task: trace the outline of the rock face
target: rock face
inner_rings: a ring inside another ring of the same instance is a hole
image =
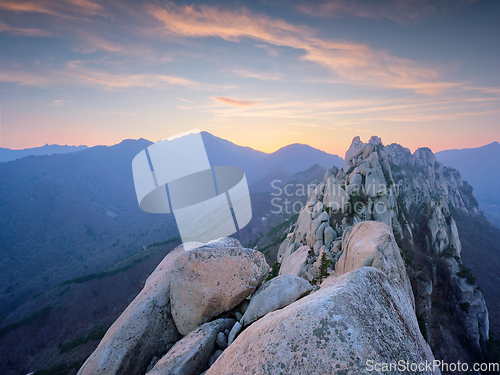
[[[143,374],[147,367],[149,362],[154,355],[158,354],[159,348],[164,348],[167,344],[176,342],[181,336],[175,326],[170,310],[169,291],[170,291],[171,275],[168,271],[172,268],[175,260],[185,252],[186,247],[181,245],[168,254],[146,281],[145,287],[109,329],[101,341],[98,347],[86,361],[77,374],[81,375],[104,374]]]
[[[170,289],[170,297],[172,314],[176,327],[182,335],[186,335],[200,325],[209,321],[214,317],[233,308],[254,292],[266,276],[269,270],[263,254],[257,251],[233,246],[227,247],[203,246],[185,253],[178,257],[172,267],[172,279]]]
[[[77,374],[83,375],[98,374],[111,374],[143,375],[152,357],[164,354],[167,347],[173,344],[197,327],[213,317],[234,307],[255,290],[259,286],[269,269],[262,254],[254,250],[242,248],[237,240],[230,238],[223,238],[206,244],[190,243],[181,245],[168,254],[146,281],[145,287],[109,329],[97,348],[86,361]],[[177,308],[177,322],[172,315],[172,305],[175,301]],[[197,289],[183,295],[184,287]],[[179,284],[180,279],[190,284],[185,285]],[[181,333],[176,327],[181,327]]]
[[[357,137],[346,154],[346,164],[342,169],[332,168],[326,172],[324,181],[311,190],[308,201],[278,250],[279,276],[262,284],[269,270],[262,253],[242,247],[236,239],[224,238],[205,244],[187,244],[179,247],[166,257],[147,281],[143,290],[108,331],[96,350],[80,370],[78,374],[144,374],[149,362],[152,374],[199,374],[211,365],[205,374],[375,374],[374,364],[432,363],[435,357],[449,363],[464,362],[483,362],[489,327],[488,312],[481,292],[474,284],[474,278],[460,259],[461,243],[453,212],[462,211],[474,214],[477,208],[470,188],[455,171],[437,163],[430,149],[422,148],[413,153],[397,145],[384,147],[379,137],[372,137],[366,145]],[[439,368],[425,369],[420,374],[439,374]],[[415,372],[398,368],[394,373]]]
[[[311,291],[312,287],[309,282],[296,276],[287,274],[281,275],[261,285],[252,297],[247,310],[243,316],[242,323],[245,326],[255,321],[268,313],[284,307],[295,301]]]
[[[233,319],[219,319],[212,322],[206,323],[196,329],[176,343],[168,352],[153,368],[147,375],[196,375],[207,369],[210,356],[214,352],[217,334],[232,326],[236,321]]]
[[[351,374],[355,375],[372,373],[367,366],[370,360],[374,363],[389,363],[404,360],[416,363],[434,360],[431,350],[419,332],[418,325],[411,303],[406,292],[399,283],[392,280],[382,272],[372,267],[364,267],[328,281],[320,290],[282,309],[269,314],[248,327],[220,357],[208,371],[206,375],[255,374]],[[421,374],[441,373],[437,372],[421,372]]]
[[[357,223],[345,239],[344,250],[335,267],[335,274],[340,275],[365,266],[371,266],[379,269],[385,273],[392,279],[400,283],[407,292],[413,306],[414,300],[410,282],[398,246],[390,228],[385,223],[371,221]]]
[[[302,246],[285,258],[280,269],[279,275],[285,274],[289,274],[293,275],[298,276],[300,275],[303,268],[307,263],[308,254],[310,249],[308,246]]]
[[[473,283],[474,278],[460,258],[461,243],[454,215],[480,215],[471,186],[462,180],[458,172],[438,162],[429,148],[421,148],[412,153],[396,143],[385,147],[379,137],[373,137],[365,144],[357,136],[346,153],[344,166],[341,170],[332,167],[325,174],[324,181],[312,189],[305,206],[280,249],[277,260],[283,265],[280,274],[291,273],[315,283],[332,274],[340,275],[363,266],[373,266],[382,270],[392,278],[400,280],[409,294],[414,296],[416,314],[419,318],[420,328],[433,349],[439,354],[439,359],[481,362],[484,358],[488,336],[488,312],[481,292]],[[368,230],[369,221],[384,223],[385,229],[378,228],[371,234],[356,233],[359,229]],[[461,325],[468,342],[464,344],[456,329],[456,324]]]

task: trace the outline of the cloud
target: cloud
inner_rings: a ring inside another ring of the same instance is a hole
[[[106,71],[90,67],[84,62],[78,60],[66,63],[63,69],[59,70],[44,69],[37,71],[7,70],[0,70],[0,82],[10,82],[28,86],[72,85],[76,85],[113,90],[127,89],[132,88],[151,88],[156,89],[167,88],[175,86],[184,87],[195,90],[206,90],[210,91],[229,90],[233,86],[224,86],[207,84],[182,77],[161,74],[143,73],[138,74],[124,73],[110,73]]]
[[[101,14],[103,9],[101,5],[89,0],[55,0],[33,1],[18,1],[0,0],[0,9],[20,13],[41,13],[64,18],[73,18],[82,14],[91,15]]]
[[[45,86],[50,85],[54,82],[49,75],[37,72],[26,71],[8,70],[0,70],[0,82],[6,82],[29,86]]]
[[[246,100],[242,100],[224,97],[210,97],[210,99],[212,99],[221,103],[232,106],[241,107],[246,107],[254,105],[259,103],[258,101]]]
[[[195,6],[178,6],[168,2],[164,7],[153,5],[147,6],[148,13],[161,22],[158,32],[170,35],[198,38],[205,37],[218,37],[228,41],[236,42],[248,38],[276,46],[282,46],[304,51],[301,60],[318,64],[333,73],[337,82],[383,88],[405,89],[428,95],[434,95],[459,86],[460,83],[439,81],[439,72],[408,59],[398,58],[383,50],[375,50],[363,44],[345,41],[322,39],[316,36],[313,30],[305,26],[297,26],[280,19],[274,19],[264,15],[255,14],[244,8],[229,10],[207,5]]]
[[[233,69],[232,72],[237,75],[242,77],[249,78],[253,78],[261,80],[270,80],[274,81],[283,78],[279,75],[274,74],[270,73],[258,72],[251,71],[244,69]]]
[[[325,0],[316,2],[302,3],[296,6],[297,11],[314,17],[329,18],[347,16],[351,16],[363,18],[371,18],[379,20],[386,19],[402,24],[414,23],[423,19],[445,13],[450,10],[475,2],[476,0],[442,0],[438,1],[432,0],[380,0],[376,1],[364,0]]]
[[[279,54],[278,50],[269,45],[260,44],[256,44],[255,47],[263,49],[270,55],[274,57],[278,56]]]
[[[10,26],[0,21],[0,33],[2,32],[6,32],[12,35],[26,36],[35,37],[49,37],[54,35],[54,34],[48,31],[36,28],[26,28],[16,27]]]
[[[67,103],[71,103],[71,101],[63,99],[57,99],[53,100],[51,105],[56,106],[62,106],[66,104]]]
[[[179,100],[193,104],[196,104],[192,101],[190,101],[182,98],[178,98]]]
[[[77,52],[86,53],[90,53],[94,52],[98,50],[110,52],[119,52],[123,50],[123,47],[107,40],[100,36],[86,30],[79,30],[75,32],[79,37],[81,41],[79,45],[73,48],[73,51]]]
[[[238,117],[251,118],[265,118],[290,119],[289,126],[307,126],[314,129],[316,124],[323,126],[328,126],[333,123],[340,126],[381,123],[389,121],[394,122],[419,122],[455,119],[460,117],[485,115],[499,112],[498,105],[500,98],[495,96],[482,98],[468,97],[430,98],[414,95],[410,98],[393,98],[389,99],[371,98],[331,101],[333,100],[315,100],[276,102],[269,101],[255,107],[236,107],[230,111],[225,108],[210,107],[204,109],[217,117],[226,118]]]

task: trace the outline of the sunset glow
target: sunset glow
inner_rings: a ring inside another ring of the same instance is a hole
[[[16,1],[0,0],[0,146],[10,148],[36,147],[45,144],[115,144],[126,138],[147,138],[153,142],[196,127],[238,144],[269,152],[291,143],[305,143],[325,151],[343,156],[353,137],[358,135],[365,141],[376,134],[387,144],[396,142],[412,149],[426,145],[435,151],[453,148],[477,147],[500,139],[500,99],[499,2],[483,0],[408,1],[386,0],[376,7],[369,1],[327,0],[310,4],[301,1],[225,2],[99,2],[91,0],[70,0]]]

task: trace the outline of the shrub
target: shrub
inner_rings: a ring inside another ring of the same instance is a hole
[[[466,267],[462,264],[460,264],[460,271],[456,273],[458,277],[465,278],[467,282],[471,285],[474,285],[476,280],[475,276],[473,275],[472,270]]]
[[[265,282],[266,282],[278,276],[281,265],[279,262],[275,262],[272,267],[271,271],[265,280]]]

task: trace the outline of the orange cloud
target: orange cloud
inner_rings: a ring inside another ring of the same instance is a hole
[[[316,37],[312,29],[304,26],[295,26],[283,20],[273,19],[265,15],[257,15],[244,8],[233,10],[222,10],[217,7],[204,5],[198,6],[179,6],[169,3],[162,7],[150,5],[146,8],[151,15],[162,23],[159,32],[187,37],[216,37],[235,42],[247,38],[278,46],[288,47],[305,51],[302,59],[323,66],[335,75],[337,82],[385,88],[407,89],[430,96],[460,85],[459,83],[440,82],[438,72],[410,60],[396,57],[385,51],[374,50],[363,44],[343,41],[327,40]]]
[[[244,69],[233,69],[232,72],[236,75],[241,76],[247,78],[253,78],[263,80],[278,80],[282,77],[280,76],[275,74],[258,72],[251,71]]]
[[[259,103],[258,101],[246,100],[242,100],[224,97],[210,97],[210,99],[232,106],[241,107],[246,107],[254,105]]]
[[[0,8],[10,11],[18,12],[41,13],[62,17],[69,17],[69,15],[64,12],[69,12],[77,14],[95,15],[102,11],[102,6],[90,0],[60,0],[30,1],[10,1],[0,0]]]
[[[158,74],[152,74],[146,73],[140,74],[110,73],[97,69],[89,68],[86,64],[81,61],[71,61],[65,65],[65,70],[57,71],[48,69],[34,72],[16,70],[4,71],[0,70],[0,82],[10,82],[30,86],[42,86],[57,85],[76,84],[84,86],[95,87],[114,90],[118,89],[139,88],[167,88],[173,86],[181,86],[196,90],[227,90],[233,88],[230,86],[220,86],[207,84],[181,77]]]

